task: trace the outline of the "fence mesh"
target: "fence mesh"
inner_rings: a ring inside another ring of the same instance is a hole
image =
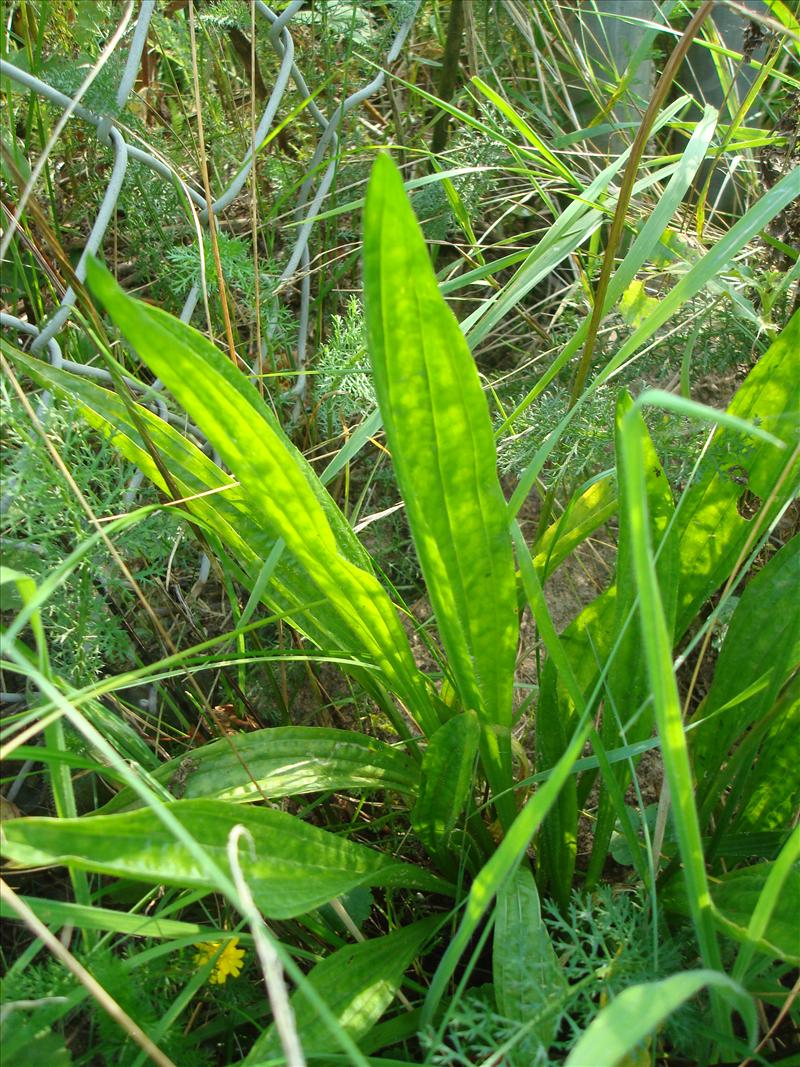
[[[74,119],[92,127],[99,142],[112,148],[115,160],[99,207],[74,272],[79,282],[85,281],[87,257],[98,253],[117,208],[131,161],[137,161],[180,190],[194,216],[197,228],[208,227],[210,211],[215,217],[229,207],[245,187],[260,147],[268,140],[290,84],[294,84],[319,130],[317,143],[298,194],[294,212],[296,235],[278,279],[276,293],[291,283],[299,283],[299,324],[296,349],[296,381],[291,393],[301,402],[305,391],[311,284],[309,240],[337,172],[339,139],[337,133],[346,114],[382,89],[388,67],[397,59],[417,15],[420,0],[412,2],[375,77],[343,99],[328,118],[319,108],[295,59],[295,47],[290,26],[306,0],[295,0],[279,15],[261,0],[255,0],[255,15],[269,25],[268,41],[281,63],[252,141],[234,177],[209,206],[203,193],[183,179],[171,163],[128,141],[119,120],[130,102],[157,0],[141,0],[133,20],[134,4],[131,0],[113,37],[89,76],[71,97],[28,72],[6,61],[0,61],[0,73],[64,111],[23,192],[0,243],[0,258],[6,255],[29,197],[66,122]],[[4,311],[0,313],[0,325],[33,338],[31,351],[72,372],[110,383],[110,374],[101,369],[64,359],[57,338],[67,324],[77,297],[70,285],[55,311],[43,322],[25,321]],[[126,61],[116,93],[117,117],[96,113],[79,102],[122,36],[131,36]],[[129,387],[143,395],[146,403],[165,418],[169,417],[165,405],[152,395],[161,389],[161,382],[146,385],[128,376]],[[202,295],[199,285],[193,285],[186,296],[180,318],[188,323]],[[198,254],[202,263],[202,234],[198,232]]]
[[[309,245],[314,225],[334,181],[338,164],[339,130],[346,115],[380,90],[386,79],[386,70],[398,57],[416,18],[421,0],[412,1],[374,78],[345,97],[328,117],[320,109],[298,65],[291,25],[306,0],[295,0],[279,15],[261,0],[255,0],[255,16],[268,26],[267,39],[279,60],[278,73],[244,158],[226,187],[208,204],[203,192],[185,180],[167,160],[129,141],[121,123],[127,107],[131,102],[157,0],[130,1],[116,29],[90,73],[71,97],[24,69],[0,60],[0,73],[61,110],[62,115],[30,176],[0,242],[0,259],[6,257],[29,198],[67,121],[79,121],[91,127],[98,141],[113,150],[113,166],[74,273],[80,283],[85,280],[87,259],[100,251],[109,226],[115,216],[132,160],[146,166],[165,182],[179,190],[195,223],[201,284],[206,284],[203,251],[203,229],[208,229],[210,212],[216,217],[232,205],[246,185],[261,146],[269,140],[289,87],[293,84],[319,130],[316,145],[298,192],[293,214],[297,232],[276,282],[276,295],[291,285],[299,286],[299,305],[295,368],[296,380],[289,393],[297,416],[307,385],[306,369],[312,286]],[[0,326],[32,339],[30,350],[60,368],[113,386],[112,374],[100,367],[64,359],[58,337],[67,326],[77,298],[71,284],[50,316],[37,323],[0,310]],[[98,113],[80,103],[92,83],[122,40],[129,40],[127,58],[115,93],[116,115]],[[127,374],[124,380],[144,404],[167,421],[186,428],[186,418],[169,411],[159,393],[163,387],[160,380],[146,384]],[[179,318],[188,323],[204,293],[196,283],[187,291]],[[144,477],[137,471],[130,484],[127,501],[132,504]],[[8,481],[0,505],[0,513],[5,512],[17,488]],[[209,560],[203,556],[195,589],[204,583],[209,573]],[[264,338],[259,363],[250,369],[254,376],[262,364],[268,341]],[[44,414],[51,398],[45,393],[39,401],[39,415]],[[206,440],[194,426],[188,429],[201,444]]]

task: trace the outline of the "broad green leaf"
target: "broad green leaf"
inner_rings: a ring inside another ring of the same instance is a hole
[[[755,857],[774,858],[780,850],[786,839],[786,830],[724,834],[714,841],[716,858],[729,862],[750,861]],[[643,822],[653,836],[656,827],[658,803],[645,806],[643,821],[640,809],[631,806],[627,807],[631,825],[639,840],[643,844]],[[634,866],[629,842],[621,832],[614,832],[609,850],[616,862],[624,866]],[[662,856],[671,858],[676,852],[676,847],[674,830],[668,821],[661,851]],[[703,837],[704,852],[708,849],[714,839],[710,837]]]
[[[449,838],[467,802],[474,780],[474,772],[480,736],[480,725],[475,711],[468,710],[454,716],[446,723],[442,725],[429,741],[423,758],[419,796],[411,814],[413,827],[427,848],[434,854],[447,847]]]
[[[744,943],[748,942],[748,928],[766,883],[777,861],[766,861],[723,874],[710,880],[711,893],[715,908],[715,917],[722,932]],[[800,962],[800,929],[797,924],[800,911],[800,868],[796,863],[790,870],[778,896],[765,928],[754,945],[761,952],[796,964]],[[666,909],[681,915],[688,915],[688,903],[680,881],[676,877],[666,887],[660,899]]]
[[[744,437],[740,432],[722,426],[715,435],[716,460],[706,456],[703,467],[685,492],[676,509],[674,530],[678,545],[678,603],[674,640],[679,640],[704,602],[726,579],[750,532],[750,523],[737,513],[737,504],[745,489],[731,478],[758,477],[756,491],[763,500],[786,472],[788,453],[760,439]],[[751,371],[733,399],[726,413],[743,418],[751,418],[778,435],[791,439],[798,426],[798,392],[795,386],[797,360],[795,354],[800,348],[800,312]],[[586,607],[560,637],[584,694],[590,691],[612,651],[617,592],[614,585]],[[541,770],[553,765],[565,748],[574,711],[571,697],[558,682],[558,673],[548,659],[543,670],[537,717],[537,765]],[[578,805],[567,788],[542,830],[540,841],[544,880],[547,884],[565,884],[566,870],[561,868],[573,847]],[[769,518],[791,494],[792,478],[785,478],[783,491],[771,510]],[[639,708],[626,702],[624,720]]]
[[[559,519],[552,523],[532,547],[534,563],[540,575],[540,579],[543,583],[573,551],[580,544],[617,511],[616,487],[613,472],[608,472],[587,486],[579,488]]]
[[[625,322],[634,327],[638,327],[649,316],[653,313],[658,304],[658,300],[648,295],[641,280],[635,279],[626,289],[620,301],[620,312]]]
[[[359,1047],[365,1054],[370,1055],[383,1049],[389,1049],[405,1041],[417,1038],[419,1030],[420,1009],[415,1007],[411,1010],[407,1009],[383,1022],[379,1023],[370,1030],[368,1034],[359,1041]],[[386,1059],[379,1060],[375,1059],[371,1063],[383,1063],[387,1067],[418,1067],[418,1065],[396,1059]]]
[[[800,805],[800,778],[796,772],[800,762],[800,677],[796,677],[793,684],[782,694],[777,716],[760,747],[756,766],[752,769],[747,781],[748,794],[742,803],[743,809],[737,821],[737,827],[746,830],[780,830],[790,824]]]
[[[795,536],[774,555],[746,586],[730,621],[718,658],[710,690],[698,713],[698,718],[708,720],[693,732],[692,747],[695,770],[699,782],[711,776],[707,811],[716,801],[714,790],[715,771],[726,757],[732,744],[771,707],[787,676],[800,661],[800,612],[796,609],[800,585],[800,536]],[[736,701],[737,696],[766,676],[767,684],[747,700]],[[781,720],[774,727],[788,737]],[[730,710],[717,714],[725,705],[731,705]]]
[[[724,974],[713,970],[693,970],[654,982],[628,987],[600,1012],[574,1046],[566,1060],[566,1067],[617,1067],[623,1057],[643,1041],[679,1007],[705,987],[712,987],[725,997],[747,1024],[749,1043],[754,1043],[757,1032],[757,1020],[755,1004],[743,989]]]
[[[255,843],[255,861],[242,849],[241,859],[242,871],[264,916],[277,919],[295,917],[332,900],[358,885],[397,886],[448,893],[448,884],[414,865],[397,862],[366,847],[327,832],[286,813],[266,808],[244,807],[221,800],[187,800],[167,805],[169,812],[219,866],[227,869],[226,843],[233,826],[242,825],[251,833]],[[22,865],[58,864],[151,883],[201,888],[208,885],[207,876],[187,848],[155,820],[150,810],[79,819],[23,818],[3,824],[3,853],[10,859]]]
[[[355,1041],[367,1034],[391,1002],[400,987],[404,974],[441,922],[440,918],[432,917],[402,928],[385,936],[346,946],[321,961],[307,975],[308,982],[326,1003],[345,1032]],[[297,1031],[305,1054],[338,1052],[329,1031],[300,991],[291,997]],[[249,1067],[284,1063],[277,1034],[273,1025],[258,1039],[244,1062]]]
[[[286,615],[293,626],[321,648],[347,649],[353,640],[347,626],[328,599],[321,596],[318,588],[305,570],[288,551],[280,552],[265,590],[257,592],[264,561],[275,557],[282,543],[254,517],[242,488],[197,448],[162,419],[138,404],[133,419],[127,405],[115,394],[82,377],[55,368],[3,343],[4,350],[22,365],[33,379],[79,403],[82,416],[128,459],[135,463],[162,492],[171,494],[140,432],[140,425],[167,467],[179,496],[188,500],[184,506],[206,531],[212,531],[229,551],[230,564],[241,583],[255,592],[274,612]],[[343,666],[368,693],[377,683],[369,670]],[[145,766],[153,753],[143,744],[146,755],[137,759]]]
[[[561,1006],[568,993],[568,984],[542,918],[539,897],[535,881],[528,867],[524,864],[503,886],[497,896],[493,937],[493,978],[496,1003],[501,1015],[521,1023],[529,1023],[538,1015],[542,1016],[526,1038],[509,1053],[509,1062],[524,1067],[535,1061],[538,1052],[548,1050],[559,1026]]]
[[[243,802],[322,791],[379,789],[414,795],[420,782],[418,766],[400,750],[376,739],[350,731],[317,727],[277,727],[229,736],[193,750],[162,765],[152,776],[184,799],[205,798]],[[102,815],[140,807],[141,803],[130,789],[124,789],[101,810]]]
[[[510,735],[513,681],[518,634],[515,577],[506,506],[497,475],[495,449],[490,417],[475,366],[457,321],[439,293],[423,237],[407,199],[400,174],[387,156],[377,157],[370,182],[364,217],[364,290],[369,351],[383,423],[414,540],[443,643],[463,707],[477,710],[483,724],[482,755],[494,792],[505,790],[511,783]],[[506,824],[513,818],[513,802],[510,797],[498,802]]]
[[[91,288],[142,359],[160,378],[210,440],[240,485],[247,511],[276,538],[280,538],[317,588],[319,596],[327,600],[349,637],[348,648],[374,661],[428,733],[439,724],[425,683],[417,669],[406,636],[392,603],[374,575],[365,569],[366,557],[345,519],[298,451],[292,446],[255,388],[218,349],[199,333],[164,312],[127,297],[108,273],[93,261],[86,272]]]
[[[763,529],[795,489],[800,463],[790,450],[800,441],[800,391],[797,387],[800,346],[800,312],[795,313],[788,325],[751,370],[726,412],[766,429],[790,445],[783,451],[768,443],[721,426],[716,432],[697,474],[679,502],[677,516],[680,580],[676,638],[684,633],[702,604],[727,578],[756,522]],[[767,502],[782,477],[784,486],[768,510],[763,507],[755,519],[742,516],[748,493],[753,504]]]

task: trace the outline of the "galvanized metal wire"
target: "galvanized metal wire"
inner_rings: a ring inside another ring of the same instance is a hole
[[[320,136],[298,195],[294,218],[300,223],[294,243],[279,277],[278,290],[286,286],[301,270],[299,328],[297,348],[297,381],[292,393],[302,398],[305,388],[305,368],[311,292],[308,249],[314,223],[330,190],[338,163],[338,130],[346,114],[381,89],[387,75],[383,68],[370,82],[344,99],[328,119],[312,99],[306,106],[320,129]],[[0,60],[0,72],[47,101],[63,109],[64,113],[94,127],[99,141],[114,148],[114,165],[95,219],[74,273],[79,281],[84,281],[88,256],[98,253],[116,209],[131,159],[143,164],[170,183],[177,184],[198,210],[201,222],[208,223],[209,205],[202,193],[183,180],[166,161],[135,145],[130,144],[112,116],[98,114],[28,72]],[[270,23],[269,40],[280,60],[279,71],[252,141],[236,175],[209,207],[217,215],[228,207],[245,186],[260,145],[267,138],[291,80],[305,100],[312,95],[295,61],[295,44],[288,27],[295,14],[302,8],[305,0],[295,0],[279,15],[261,0],[256,0],[256,11]],[[121,113],[128,102],[134,86],[156,0],[141,0],[128,55],[116,96],[117,107]],[[31,334],[31,326],[37,327],[32,351],[38,354],[47,350],[54,365],[60,365],[60,349],[51,343],[67,324],[77,296],[70,285],[48,322],[27,325],[20,332]],[[419,5],[418,0],[396,34],[384,61],[387,68],[396,60],[414,22]],[[190,320],[199,295],[191,290],[180,318]],[[101,378],[96,369],[72,363],[69,370]],[[19,329],[13,316],[4,316],[5,326]],[[319,168],[327,153],[332,158],[320,177]]]
[[[5,61],[0,61],[0,73],[63,111],[55,132],[74,119],[93,127],[100,142],[112,148],[115,161],[97,213],[74,272],[79,282],[84,282],[88,257],[97,253],[115,214],[131,160],[142,164],[181,191],[197,214],[198,224],[207,224],[210,211],[216,216],[230,206],[245,186],[260,148],[269,135],[289,85],[293,82],[320,131],[316,147],[299,191],[294,213],[298,231],[278,280],[276,293],[299,281],[299,306],[295,385],[291,391],[297,410],[305,395],[311,284],[309,244],[315,223],[333,183],[339,161],[339,132],[344,116],[382,88],[388,67],[396,60],[414,22],[421,0],[417,0],[397,31],[380,70],[372,80],[342,101],[328,118],[317,105],[295,60],[295,46],[289,27],[306,0],[295,0],[279,15],[261,0],[255,0],[256,12],[270,24],[268,39],[281,63],[252,141],[235,176],[209,206],[204,195],[181,177],[169,163],[152,152],[130,143],[115,116],[99,114],[79,103],[100,65],[86,78],[73,98],[32,74]],[[52,365],[109,385],[113,378],[104,369],[64,359],[57,339],[68,324],[77,295],[70,285],[53,313],[43,323],[31,323],[4,312],[0,316],[0,326],[34,338],[30,350],[37,355],[47,355]],[[157,0],[141,0],[124,69],[116,93],[117,113],[122,114],[132,95]],[[163,387],[160,381],[147,385],[126,374],[125,381],[132,390],[144,396],[164,420],[186,427],[185,417],[173,415],[156,395]],[[42,167],[38,167],[23,193],[3,240],[3,248],[8,245]],[[180,319],[189,322],[202,292],[194,285],[186,297]],[[131,501],[143,478],[140,472],[133,478],[128,496]],[[122,36],[131,14],[128,8],[114,36]],[[46,393],[40,402],[40,414],[45,409],[49,399]],[[207,561],[202,561],[201,580],[207,572]],[[198,253],[202,262],[202,235],[200,231]],[[14,487],[6,486],[5,504]],[[190,429],[194,436],[204,440],[195,428]],[[327,155],[329,161],[324,170],[320,170]]]

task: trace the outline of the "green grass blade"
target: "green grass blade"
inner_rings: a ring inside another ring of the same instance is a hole
[[[741,947],[732,971],[733,980],[743,981],[755,951],[755,946],[766,934],[772,917],[783,894],[796,919],[800,905],[800,874],[795,866],[800,858],[800,824],[794,828],[777,859],[771,864],[747,926],[748,942]],[[800,957],[800,932],[795,925],[792,936],[785,940],[787,957]]]
[[[145,937],[169,940],[183,938],[190,938],[197,942],[206,942],[214,940],[228,940],[236,937],[243,942],[250,940],[250,935],[192,922],[169,919],[100,907],[96,905],[86,906],[68,901],[51,900],[46,898],[20,897],[44,923],[61,927],[69,925],[81,929],[100,931],[109,931],[134,937]],[[3,900],[0,904],[0,918],[13,919],[17,915]]]
[[[587,239],[603,222],[608,211],[613,210],[615,201],[608,193],[609,186],[626,162],[630,153],[629,148],[607,166],[565,210],[531,252],[510,281],[466,318],[462,326],[472,346],[477,345],[488,333],[535,285]],[[621,278],[632,278],[640,265],[656,246],[666,223],[680,203],[679,188],[684,194],[691,181],[689,162],[682,168],[680,163],[669,168],[668,173],[680,174],[680,179],[673,177],[674,184],[657,219],[665,223],[657,233],[653,226],[640,235],[635,254],[629,252],[628,264]],[[532,399],[543,389],[580,346],[584,333],[579,341],[573,338],[568,356],[559,356],[556,369],[550,368],[544,385],[538,384]],[[661,112],[654,130],[668,124],[686,104],[689,98],[683,97]],[[633,192],[639,194],[668,174],[647,174],[635,184]],[[529,402],[527,398],[511,415],[499,432],[503,431]],[[706,134],[705,127],[698,136],[698,146],[703,145]],[[698,147],[697,153],[701,160],[706,148]],[[616,284],[620,295],[626,286],[620,283]],[[694,150],[687,159],[694,163]]]
[[[783,850],[775,860],[758,863],[722,874],[712,880],[714,919],[721,933],[748,948],[744,959],[748,966],[752,950],[796,966],[800,963],[800,932],[796,921],[800,904],[800,868],[797,864],[797,842],[793,837],[783,842]],[[689,909],[684,888],[676,878],[666,886],[660,897],[665,909],[681,915],[689,915]],[[745,858],[751,858],[755,853],[751,850]],[[744,980],[744,968],[739,977]]]
[[[641,656],[642,635],[640,621],[633,612],[636,594],[628,527],[622,523],[617,544],[615,614],[612,639],[616,645],[616,653],[610,665],[606,686],[606,699],[600,735],[604,748],[616,748],[623,740],[629,743],[645,739],[652,734],[652,714],[647,709],[621,737],[621,722],[627,710],[645,705],[648,694],[647,670]],[[641,419],[639,438],[643,446],[651,538],[657,557],[656,567],[669,635],[673,636],[678,584],[677,561],[677,542],[673,527],[674,505],[670,486],[646,426]],[[615,820],[622,815],[605,783],[599,798],[592,851],[587,874],[588,885],[593,887],[602,872]],[[618,396],[615,424],[617,437],[618,469],[621,473],[624,460],[619,443],[620,424],[634,402],[625,391]],[[613,772],[619,791],[624,794],[630,772],[629,765],[621,764]],[[627,508],[625,479],[620,472],[620,510]]]
[[[718,114],[713,108],[707,107],[704,116],[697,125],[663,194],[643,225],[611,280],[604,301],[604,313],[610,311],[620,299],[646,261],[658,255],[659,243],[669,222],[680,206],[708,150],[715,130]],[[541,394],[585,343],[591,321],[587,318],[537,383],[509,416],[504,425],[511,425],[515,418]]]
[[[593,479],[577,489],[560,518],[552,523],[531,548],[535,567],[543,583],[574,550],[599,527],[615,514],[618,506],[614,473],[609,471]]]
[[[498,109],[515,127],[535,150],[546,160],[550,167],[571,185],[580,185],[579,179],[563,165],[547,146],[541,138],[507,101],[477,76],[473,76],[471,82],[483,95],[495,105]]]
[[[675,826],[691,915],[703,962],[708,969],[721,970],[721,961],[713,919],[711,899],[705,867],[699,820],[694,798],[693,778],[682,720],[680,702],[672,661],[672,642],[666,620],[651,542],[646,488],[645,453],[639,409],[649,396],[645,392],[623,418],[620,433],[626,505],[622,517],[629,529],[645,652],[656,721],[662,741],[665,776],[672,800]],[[720,1033],[727,1033],[727,1023],[718,1000],[712,997],[717,1028]],[[689,402],[672,396],[667,404],[674,410]],[[708,408],[705,417],[710,421],[722,417]],[[726,421],[741,427],[741,421],[727,414]],[[743,425],[752,435],[764,435],[762,431]],[[695,415],[698,405],[690,405]]]
[[[584,693],[564,644],[555,629],[538,575],[531,559],[518,522],[514,519],[511,526],[524,591],[548,654],[548,676],[556,687],[560,683],[569,695],[571,703],[568,714],[561,715],[558,706],[546,720],[539,714],[547,698],[544,676],[537,715],[537,762],[545,769],[557,766],[568,746],[568,740],[579,717],[583,717],[586,709]],[[577,799],[575,779],[569,775],[560,791],[544,829],[540,843],[539,869],[547,886],[562,906],[566,906],[573,876],[576,853]]]
[[[698,293],[711,281],[729,267],[737,253],[759,234],[775,216],[800,195],[800,169],[795,169],[783,177],[756,202],[706,254],[681,278],[596,378],[593,385],[600,385],[654,335],[659,328],[688,300]]]
[[[800,193],[800,169],[796,169],[773,187],[703,258],[693,265],[658,306],[655,313],[648,317],[590,384],[580,400],[567,412],[559,425],[542,445],[521,475],[509,504],[512,514],[517,514],[561,435],[593,391],[601,385],[649,339],[664,322],[730,264],[737,253],[777,214]],[[776,343],[780,341],[786,352],[786,360],[782,366],[774,366],[778,374],[777,393],[796,379],[796,354],[800,332],[800,313],[796,313]],[[513,421],[542,391],[550,378],[543,385],[540,381],[511,414],[497,433],[504,431]],[[779,411],[797,410],[796,389],[784,394]],[[761,370],[765,355],[751,374],[762,380],[765,372]],[[770,391],[768,383],[764,383],[767,395]]]

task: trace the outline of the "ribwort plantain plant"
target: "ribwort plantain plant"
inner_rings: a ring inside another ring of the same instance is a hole
[[[798,480],[796,354],[800,347],[798,314],[752,370],[725,413],[660,390],[618,395],[615,434],[616,474],[579,490],[564,513],[528,544],[517,521],[520,507],[574,411],[797,190],[797,178],[783,179],[677,283],[653,314],[593,376],[573,409],[531,460],[509,502],[499,483],[492,417],[463,329],[443,299],[399,172],[385,154],[374,162],[364,212],[364,299],[368,351],[379,414],[366,429],[383,428],[435,619],[434,671],[419,667],[397,607],[349,523],[324,486],[344,460],[319,477],[285,433],[258,391],[209,340],[171,315],[127,296],[99,263],[89,266],[89,286],[121,333],[218,451],[223,468],[146,407],[4,344],[4,352],[37,383],[68,396],[89,423],[182,509],[215,550],[222,570],[251,596],[234,637],[243,639],[260,604],[346,673],[393,725],[391,741],[346,729],[290,726],[237,735],[195,749],[178,798],[170,795],[180,760],[136,771],[95,730],[83,711],[103,688],[67,689],[52,675],[42,643],[37,656],[22,640],[47,594],[16,577],[26,604],[2,639],[5,659],[39,686],[42,700],[28,717],[65,716],[89,739],[123,788],[90,818],[66,807],[56,818],[19,818],[4,824],[3,850],[17,868],[52,864],[204,896],[218,891],[249,926],[265,967],[274,1017],[246,1052],[245,1064],[298,1063],[295,1038],[306,1057],[354,1064],[425,1034],[428,1049],[441,1042],[470,973],[490,967],[493,988],[487,995],[506,1021],[502,1056],[521,1066],[560,1043],[573,992],[561,964],[564,941],[542,915],[541,893],[566,910],[576,876],[578,816],[596,779],[601,784],[586,880],[590,888],[604,877],[614,825],[620,826],[657,930],[665,912],[688,916],[694,941],[686,971],[620,991],[572,1043],[566,1064],[613,1064],[654,1035],[674,1009],[707,987],[712,1021],[697,1046],[699,1061],[740,1055],[754,1045],[757,1025],[751,982],[799,955],[790,935],[784,891],[796,888],[800,834],[782,822],[755,846],[762,863],[726,874],[724,864],[745,836],[763,831],[763,811],[791,809],[792,785],[774,767],[796,709],[798,623],[790,603],[798,540],[767,561],[733,613],[711,690],[685,721],[672,658],[715,591],[727,598],[790,504]],[[262,922],[319,924],[320,909],[364,887],[380,891],[386,912],[409,919],[363,941],[333,943],[306,975]],[[559,635],[542,588],[556,566],[615,511],[621,524],[614,583]],[[355,791],[368,801],[392,795],[410,836],[396,849],[384,849],[365,820],[340,833],[273,804],[279,799]],[[546,652],[536,707],[536,765],[532,776],[517,775],[512,747],[520,610],[529,607]],[[675,502],[641,412],[652,407],[715,427],[680,499]],[[663,855],[637,833],[624,797],[638,754],[657,745],[662,754],[674,843]],[[654,229],[673,213],[707,148],[716,116],[707,110],[667,192]],[[606,290],[609,307],[621,297],[647,250],[634,243]],[[277,960],[299,986],[287,1006],[269,979]],[[746,916],[730,906],[743,877],[754,904]],[[189,662],[185,654],[148,667],[151,678]],[[737,788],[727,796],[718,778],[720,759],[730,767]],[[743,479],[759,503],[754,516],[742,516]],[[403,986],[406,1009],[379,1022]],[[217,661],[212,642],[195,650],[205,668]],[[745,667],[734,653],[750,639],[753,652]],[[565,349],[567,359],[586,335],[583,325]],[[733,1007],[746,1023],[744,1037],[730,1022]],[[724,967],[731,943],[740,946],[733,966]],[[218,942],[213,931],[196,931],[197,941]]]

